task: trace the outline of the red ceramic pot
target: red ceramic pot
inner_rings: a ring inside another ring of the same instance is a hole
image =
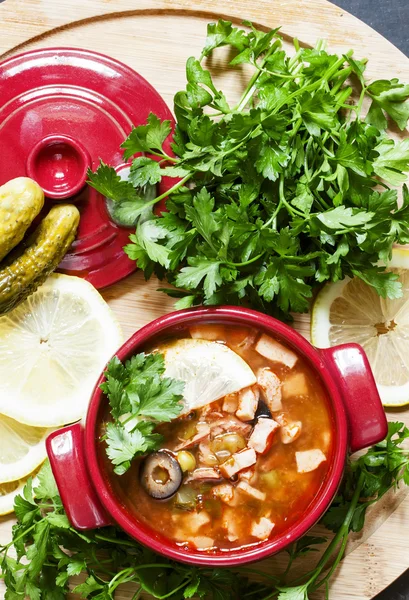
[[[320,492],[311,504],[307,513],[302,519],[277,538],[263,542],[255,547],[209,554],[198,551],[183,549],[131,515],[115,496],[98,458],[98,428],[102,405],[106,401],[100,389],[103,376],[98,380],[90,402],[85,428],[79,423],[50,434],[47,441],[47,451],[65,509],[72,524],[82,530],[116,524],[141,543],[170,558],[191,564],[216,566],[241,564],[262,559],[283,549],[306,533],[321,517],[331,502],[341,481],[348,451],[356,451],[380,441],[387,434],[387,421],[366,355],[360,345],[348,344],[322,350],[317,349],[290,327],[270,317],[252,310],[235,307],[193,309],[171,313],[156,320],[136,332],[118,351],[117,356],[123,361],[139,351],[156,335],[170,333],[176,328],[197,323],[220,323],[252,326],[275,336],[300,353],[320,377],[330,400],[335,434],[333,459]]]

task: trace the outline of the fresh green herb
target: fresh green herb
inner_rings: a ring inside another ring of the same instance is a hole
[[[110,404],[113,421],[107,423],[106,428],[105,440],[107,445],[107,455],[115,466],[114,471],[121,475],[129,469],[133,458],[158,449],[163,439],[161,435],[155,432],[155,428],[159,423],[168,422],[177,417],[183,408],[181,402],[184,383],[163,376],[165,368],[163,355],[157,353],[146,355],[142,353],[134,356],[123,365],[116,356],[111,360],[105,372],[106,380],[100,387],[107,396]]]
[[[90,176],[90,184],[119,203],[126,203],[127,218],[138,225],[125,251],[144,271],[147,279],[153,274],[177,287],[162,290],[179,299],[177,306],[182,308],[201,303],[251,303],[254,307],[286,317],[290,311],[306,312],[315,285],[358,275],[383,297],[396,298],[402,294],[397,276],[379,265],[389,261],[393,243],[409,243],[409,192],[404,186],[402,207],[398,208],[398,193],[387,186],[404,183],[409,165],[409,140],[390,140],[385,131],[389,118],[403,131],[409,118],[409,86],[393,80],[364,81],[365,61],[352,58],[352,50],[341,57],[327,52],[319,41],[314,49],[300,48],[296,40],[294,57],[286,54],[276,30],[265,33],[246,23],[250,32],[233,27],[230,22],[222,20],[208,25],[208,36],[199,61],[189,57],[186,67],[187,86],[175,95],[174,105],[177,122],[172,145],[175,158],[162,149],[171,125],[151,114],[146,124],[135,128],[123,145],[126,160],[141,152],[150,155],[134,158],[127,188],[102,166]],[[217,89],[204,62],[219,46],[228,46],[233,56],[229,66],[241,75],[238,66],[248,64],[255,69],[238,104],[230,107],[223,93]],[[132,199],[131,186],[143,187],[158,181],[164,176],[179,178],[169,192],[143,202]],[[167,213],[155,217],[152,208],[167,196]],[[366,120],[361,109],[365,95],[372,101]],[[359,100],[353,101],[350,79],[358,86]]]
[[[77,531],[70,524],[65,513],[48,462],[38,475],[39,485],[33,491],[31,478],[24,489],[23,495],[16,498],[15,509],[18,522],[13,528],[13,539],[8,545],[0,547],[1,575],[7,587],[6,600],[23,600],[27,596],[32,600],[65,600],[71,576],[85,573],[85,581],[73,590],[82,597],[100,600],[113,600],[117,589],[123,584],[134,584],[134,600],[146,592],[158,599],[181,600],[185,598],[198,598],[212,600],[271,600],[308,600],[312,592],[323,586],[328,590],[328,582],[343,556],[349,531],[358,531],[363,527],[366,509],[391,489],[402,483],[409,485],[409,452],[402,448],[403,441],[409,438],[409,429],[401,423],[390,423],[387,438],[358,459],[348,464],[345,479],[337,497],[324,517],[323,523],[336,534],[312,570],[300,577],[300,564],[292,570],[293,563],[307,553],[313,552],[327,540],[306,535],[288,550],[289,562],[281,576],[275,577],[254,568],[243,567],[237,571],[226,569],[198,568],[167,560],[144,548],[117,528],[112,527],[86,532]],[[114,380],[122,381],[123,366],[118,361],[113,366]],[[143,371],[145,358],[136,358],[135,369]],[[121,404],[120,386],[112,384],[117,389],[115,407]],[[253,583],[246,578],[255,574],[262,579],[262,583]],[[18,558],[12,558],[9,553],[13,547]],[[145,371],[156,368],[151,364]]]

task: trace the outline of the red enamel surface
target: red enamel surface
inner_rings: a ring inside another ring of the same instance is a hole
[[[321,354],[324,358],[334,379],[339,381],[339,388],[345,404],[350,430],[350,449],[352,453],[376,443],[386,436],[388,428],[386,416],[380,400],[375,381],[366,355],[362,347],[357,344],[352,343],[321,350]]]
[[[80,142],[68,136],[56,135],[50,135],[40,140],[29,153],[26,165],[27,175],[38,183],[48,198],[55,199],[68,199],[78,193],[86,185],[87,171],[91,164],[91,158],[88,152]]]
[[[133,126],[143,124],[150,112],[173,123],[173,118],[163,99],[145,79],[124,64],[103,55],[91,51],[66,48],[53,48],[31,51],[6,60],[0,64],[0,145],[3,150],[0,165],[0,185],[15,177],[29,175],[45,187],[49,199],[44,208],[48,211],[52,200],[68,199],[76,204],[80,211],[81,217],[77,238],[60,266],[60,271],[83,277],[99,288],[108,286],[135,270],[135,262],[130,260],[123,251],[123,246],[127,244],[130,230],[117,225],[110,220],[103,196],[84,184],[83,168],[86,155],[90,156],[91,168],[95,171],[100,159],[113,166],[123,163],[121,145]],[[67,136],[72,140],[71,144],[64,143],[56,153],[47,142],[48,136]],[[164,177],[158,187],[158,194],[165,193],[176,181]],[[172,155],[169,137],[163,145],[168,154]]]
[[[69,519],[73,526],[80,530],[99,528],[111,524],[111,520],[99,501],[95,489],[90,480],[85,460],[83,426],[79,423],[56,431],[49,435],[46,441],[46,447],[53,473],[65,508]]]
[[[322,351],[316,349],[292,328],[273,318],[251,310],[237,307],[194,308],[169,314],[154,321],[136,332],[116,353],[121,360],[127,359],[137,352],[153,337],[173,330],[178,327],[201,322],[226,323],[252,326],[273,334],[302,354],[319,375],[330,397],[334,427],[334,449],[330,468],[319,495],[314,499],[303,519],[278,538],[263,543],[255,547],[210,554],[197,551],[181,549],[174,543],[150,529],[148,525],[138,521],[118,502],[111,490],[108,479],[100,466],[97,449],[100,407],[104,397],[99,387],[103,376],[98,381],[93,393],[87,417],[84,441],[85,456],[80,459],[86,462],[91,481],[98,495],[98,502],[127,533],[155,551],[177,560],[187,563],[216,566],[241,564],[262,559],[281,550],[303,535],[317,522],[333,499],[342,477],[348,448],[351,440],[354,448],[381,440],[385,434],[385,417],[371,372],[362,349],[355,345]],[[370,398],[370,407],[367,411],[362,409],[366,398]],[[340,360],[335,358],[337,350],[344,359]],[[86,512],[82,524],[86,526]],[[94,526],[91,519],[89,526]]]

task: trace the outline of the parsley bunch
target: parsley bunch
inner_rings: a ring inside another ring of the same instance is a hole
[[[123,365],[116,356],[110,361],[105,372],[106,380],[100,387],[107,396],[110,404],[113,421],[106,423],[106,433],[104,437],[107,445],[107,455],[115,466],[114,471],[120,475],[124,473],[130,468],[132,460],[136,457],[155,450],[159,448],[163,438],[160,434],[154,432],[157,425],[162,422],[169,422],[178,416],[182,408],[181,402],[184,383],[180,381],[169,378],[163,376],[165,368],[163,355],[156,353],[147,355],[141,353],[134,356]]]
[[[398,207],[398,192],[388,187],[402,185],[409,166],[409,139],[394,141],[384,132],[390,119],[403,131],[409,118],[409,86],[394,79],[368,82],[364,79],[365,61],[353,59],[351,51],[342,56],[328,53],[320,41],[313,49],[301,48],[296,39],[294,56],[286,55],[276,30],[262,33],[249,24],[250,32],[233,27],[229,21],[208,24],[208,35],[200,59],[189,58],[186,66],[187,88],[175,94],[174,107],[177,122],[172,147],[176,157],[169,156],[163,146],[172,126],[151,113],[146,124],[134,128],[123,145],[125,161],[144,152],[133,160],[128,181],[122,181],[112,168],[102,163],[95,173],[89,172],[89,184],[114,201],[114,215],[124,224],[137,226],[126,251],[148,278],[154,273],[177,288],[162,290],[180,299],[177,305],[181,309],[195,304],[250,303],[256,308],[286,316],[291,311],[306,312],[315,285],[356,275],[375,288],[382,297],[397,298],[402,292],[396,276],[378,265],[389,261],[393,243],[409,243],[409,192],[404,186],[402,206]],[[240,78],[242,65],[250,65],[255,70],[239,102],[232,107],[203,64],[220,46],[227,46],[233,57],[229,65]],[[169,192],[148,200],[143,194],[165,176],[178,178]],[[153,207],[167,196],[167,212],[156,216],[152,211]],[[361,114],[365,96],[372,102],[365,120]],[[353,100],[350,80],[358,87],[358,101]]]
[[[213,600],[271,600],[308,600],[311,593],[324,585],[329,599],[328,582],[344,554],[349,531],[358,531],[363,527],[366,509],[392,488],[396,487],[402,482],[409,486],[409,452],[402,448],[403,441],[409,438],[409,429],[402,423],[389,423],[389,431],[386,439],[369,450],[357,460],[349,462],[344,481],[323,522],[335,535],[312,570],[301,576],[298,559],[325,542],[325,538],[305,536],[288,550],[289,559],[287,567],[280,576],[272,576],[253,567],[243,567],[238,570],[203,568],[180,564],[166,559],[141,546],[118,528],[112,527],[85,532],[76,530],[70,524],[65,513],[48,462],[38,474],[39,485],[33,491],[31,479],[26,485],[22,496],[16,496],[15,510],[18,521],[13,528],[13,538],[10,543],[0,548],[1,574],[7,588],[5,600],[64,600],[69,590],[69,580],[73,576],[85,573],[85,581],[76,586],[73,591],[82,597],[98,600],[113,600],[117,589],[124,584],[134,584],[133,600],[137,600],[145,592],[160,600],[180,600],[190,598]],[[262,583],[253,583],[246,577],[255,574],[262,578]],[[9,555],[12,547],[18,558]],[[298,564],[292,569],[295,560]]]

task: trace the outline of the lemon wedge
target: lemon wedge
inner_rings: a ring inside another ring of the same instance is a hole
[[[14,310],[0,318],[0,412],[22,423],[35,427],[56,427],[78,420],[84,415],[96,380],[108,360],[118,348],[122,339],[120,327],[109,307],[92,285],[80,278],[54,273],[36,292]]]
[[[256,382],[256,378],[250,366],[237,354],[228,347],[220,343],[201,339],[181,339],[161,346],[157,350],[164,355],[165,365],[165,376],[180,380],[185,381],[184,396],[184,408],[181,414],[186,414],[193,410],[207,405],[223,397],[228,394],[233,393],[252,385]]]
[[[25,477],[37,468],[46,458],[45,439],[52,429],[32,427],[22,424],[4,415],[0,415],[0,484],[14,481]]]
[[[311,342],[318,347],[327,347],[350,342],[356,342],[364,348],[370,362],[383,404],[387,407],[397,407],[409,404],[409,248],[395,248],[388,268],[397,273],[402,284],[403,297],[393,300],[381,298],[373,289],[358,278],[351,279],[347,278],[334,284],[327,284],[318,294],[312,309],[311,326]]]

